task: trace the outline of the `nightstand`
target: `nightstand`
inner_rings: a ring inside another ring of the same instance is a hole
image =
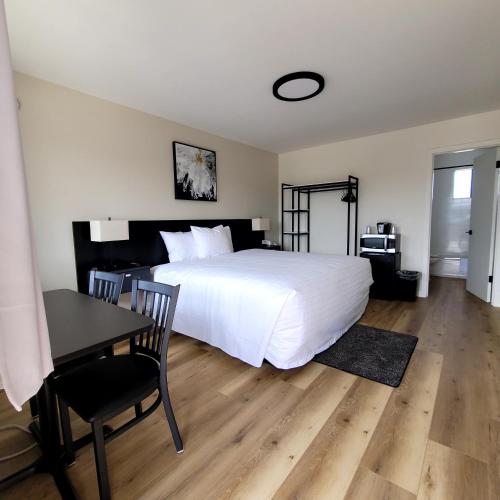
[[[281,245],[277,244],[275,245],[262,245],[259,247],[258,248],[266,250],[281,250]]]
[[[150,266],[136,266],[120,269],[116,269],[110,272],[124,275],[124,279],[121,293],[126,293],[131,292],[132,282],[134,278],[138,279],[151,281],[152,277],[151,273]]]

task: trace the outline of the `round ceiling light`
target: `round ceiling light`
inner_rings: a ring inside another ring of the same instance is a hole
[[[273,94],[277,99],[285,101],[299,101],[309,99],[319,94],[324,88],[325,83],[323,76],[314,72],[304,71],[300,71],[285,75],[277,80],[273,85]]]

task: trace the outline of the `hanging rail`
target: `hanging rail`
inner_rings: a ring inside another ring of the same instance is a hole
[[[359,190],[359,178],[349,175],[347,180],[334,182],[295,185],[282,183],[281,204],[282,211],[281,226],[281,243],[284,248],[285,236],[291,236],[291,241],[292,251],[295,251],[295,241],[297,241],[297,251],[300,251],[301,241],[301,237],[307,236],[307,251],[310,252],[310,197],[311,193],[334,191],[347,191],[347,231],[346,254],[350,256],[351,226],[351,203],[354,203],[354,255],[357,255],[358,247],[358,212]],[[285,214],[291,214],[291,231],[285,231]],[[291,208],[285,208],[285,192],[291,192]],[[303,213],[306,217],[307,225],[307,231],[301,231],[301,216]],[[307,208],[301,207],[301,194],[307,194]],[[295,226],[295,215],[297,215],[297,229]]]

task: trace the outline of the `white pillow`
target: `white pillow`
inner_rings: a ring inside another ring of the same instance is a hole
[[[224,226],[220,225],[215,227],[218,228],[223,227],[224,230],[227,238],[231,253],[234,252],[234,248],[233,247],[231,230],[229,226]]]
[[[196,246],[196,250],[198,258],[205,258],[234,252],[233,249],[230,233],[230,229],[222,226],[218,226],[212,229],[201,227],[191,226],[192,233]]]
[[[169,262],[175,262],[185,260],[190,260],[198,258],[196,247],[192,232],[166,232],[160,231],[160,234],[163,240],[169,255]]]

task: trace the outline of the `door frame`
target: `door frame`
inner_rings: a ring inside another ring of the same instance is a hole
[[[429,149],[428,154],[427,187],[427,200],[426,223],[427,231],[425,232],[424,251],[424,257],[425,261],[422,268],[426,270],[423,282],[423,294],[426,298],[429,293],[430,269],[431,223],[432,225],[432,189],[434,170],[434,157],[441,154],[450,153],[470,149],[480,149],[496,147],[500,148],[500,138],[482,141],[472,142],[449,146],[442,146]],[[498,237],[500,227],[497,228],[495,241]],[[495,262],[493,262],[493,272],[495,275]],[[494,247],[494,255],[496,253]]]

